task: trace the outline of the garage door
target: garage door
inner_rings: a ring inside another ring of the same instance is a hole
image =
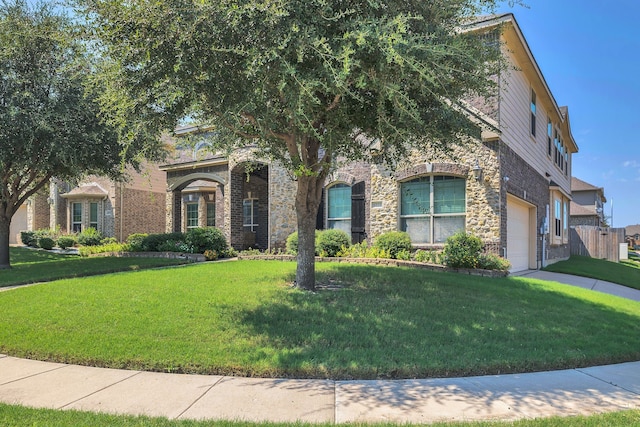
[[[512,197],[508,197],[507,202],[507,258],[510,262],[512,266],[511,271],[513,272],[525,270],[529,268],[530,251],[530,209],[528,205]]]

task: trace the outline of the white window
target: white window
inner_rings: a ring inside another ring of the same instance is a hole
[[[448,237],[465,228],[466,208],[466,179],[448,176],[425,176],[401,184],[401,190],[400,228],[409,234],[413,243],[421,244],[444,243]]]
[[[531,134],[535,139],[536,133],[536,109],[537,111],[536,102],[536,95],[532,88],[531,93],[530,112],[531,112],[530,116],[531,116]]]
[[[243,224],[245,231],[255,232],[258,225],[258,199],[243,199]]]
[[[98,218],[98,210],[99,204],[96,202],[92,202],[89,204],[90,210],[89,226],[97,230],[99,225]]]
[[[206,216],[207,226],[215,226],[216,211],[216,207],[215,202],[207,202],[206,205]]]
[[[71,206],[71,228],[73,232],[82,232],[82,203],[78,202],[74,202]]]
[[[327,192],[328,207],[327,218],[327,225],[329,229],[340,229],[351,235],[351,187],[345,184],[337,184],[330,187]]]
[[[186,203],[186,228],[188,229],[197,228],[199,224],[198,223],[198,202],[194,203]]]

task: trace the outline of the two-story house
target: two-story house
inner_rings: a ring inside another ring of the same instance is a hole
[[[598,187],[572,176],[571,184],[572,200],[570,206],[570,227],[583,225],[601,227],[606,226],[606,222],[604,212],[604,206],[606,199],[603,187]]]
[[[406,161],[391,168],[369,163],[349,163],[337,169],[327,180],[317,223],[318,228],[340,228],[350,233],[353,241],[372,240],[383,232],[395,230],[407,231],[416,247],[440,248],[447,238],[461,229],[481,237],[487,249],[509,259],[515,271],[539,268],[545,264],[569,258],[569,224],[572,154],[579,151],[571,132],[568,109],[558,105],[513,15],[506,14],[480,19],[467,28],[500,45],[508,65],[496,79],[499,90],[491,99],[469,100],[468,111],[490,126],[482,133],[482,139],[454,149],[450,155],[433,152],[416,152]],[[296,229],[294,198],[296,183],[277,165],[255,159],[248,148],[226,156],[180,158],[160,168],[167,172],[168,191],[167,204],[168,231],[179,231],[198,225],[214,224],[224,230],[233,247],[282,248],[287,236]],[[185,128],[182,133],[195,132],[195,128]]]

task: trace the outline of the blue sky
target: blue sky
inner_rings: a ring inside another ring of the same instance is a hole
[[[558,104],[568,106],[572,132],[580,151],[573,156],[573,175],[598,187],[604,187],[606,199],[605,214],[611,215],[613,204],[613,227],[623,227],[640,223],[640,33],[637,29],[640,12],[640,0],[523,0],[529,7],[502,5],[498,11],[513,13]]]

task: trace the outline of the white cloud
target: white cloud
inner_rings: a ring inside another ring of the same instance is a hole
[[[623,167],[631,167],[636,168],[640,167],[640,163],[634,160],[630,160],[632,161],[626,161],[623,163]]]

